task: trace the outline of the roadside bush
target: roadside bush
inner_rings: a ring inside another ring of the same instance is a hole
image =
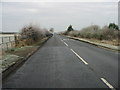
[[[73,31],[68,32],[68,35],[76,37],[78,36],[78,31],[75,30]]]
[[[29,45],[32,44],[32,43],[37,41],[45,37],[46,37],[49,32],[47,29],[42,29],[35,25],[27,25],[29,26],[25,26],[21,29],[20,33],[21,37],[20,39],[21,41],[20,42],[24,44],[22,44],[24,47],[25,44]]]
[[[66,34],[68,35],[76,37],[85,38],[91,39],[104,40],[110,40],[108,41],[118,40],[120,37],[120,31],[118,30],[113,29],[108,27],[109,26],[103,26],[105,27],[101,28],[97,25],[91,25],[93,26],[88,26],[88,27],[81,29],[83,30],[77,31],[78,30],[71,31],[68,33]]]

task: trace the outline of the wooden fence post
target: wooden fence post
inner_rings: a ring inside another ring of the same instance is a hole
[[[14,35],[15,41],[15,48],[17,45],[17,39],[16,34]]]
[[[9,48],[12,48],[12,45],[10,37],[11,38],[9,35],[9,46],[10,44]]]
[[[2,54],[4,52],[3,43],[3,35],[2,37],[2,41],[1,45],[2,49]]]

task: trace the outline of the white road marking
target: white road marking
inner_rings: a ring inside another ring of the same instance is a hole
[[[64,41],[60,38],[58,38],[62,41]]]
[[[62,38],[61,41],[63,42]]]
[[[65,45],[68,46],[68,44],[64,42]]]
[[[62,39],[65,41],[66,40],[70,40],[68,39]]]
[[[88,63],[81,57],[72,49],[71,50],[82,62],[87,65]]]
[[[116,89],[103,78],[100,79],[111,89],[114,90]]]

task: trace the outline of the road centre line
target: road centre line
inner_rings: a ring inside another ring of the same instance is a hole
[[[67,46],[68,46],[67,42],[66,44],[61,38],[61,41]]]
[[[72,49],[70,49],[82,62],[87,65],[89,64],[79,55]],[[103,78],[99,78],[112,90],[116,90],[114,87]],[[64,42],[65,45],[68,46],[68,44],[63,41],[64,39],[60,41]]]
[[[63,42],[62,38],[61,41]]]
[[[89,64],[78,54],[72,49],[70,49],[82,62],[87,65]],[[114,87],[103,78],[100,78],[103,82],[104,83],[112,90],[116,90]],[[62,42],[67,46],[69,45],[65,42],[63,41],[67,39],[61,39]]]
[[[64,42],[65,45],[68,46],[68,44]]]
[[[112,90],[116,90],[114,87],[103,78],[100,79]],[[72,49],[71,50],[80,60],[84,62],[84,64],[87,64],[85,65],[89,64],[81,57]]]
[[[115,88],[103,78],[100,79],[110,88],[110,89],[115,90]]]
[[[88,63],[81,57],[72,49],[71,50],[82,62],[87,65]]]

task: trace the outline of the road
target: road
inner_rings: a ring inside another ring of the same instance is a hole
[[[75,40],[67,38],[56,34],[48,40],[44,45],[42,48],[41,48],[24,63],[18,70],[6,78],[3,82],[3,88],[117,88],[118,86],[118,54],[120,53],[115,52],[105,49],[94,46],[90,44]]]

